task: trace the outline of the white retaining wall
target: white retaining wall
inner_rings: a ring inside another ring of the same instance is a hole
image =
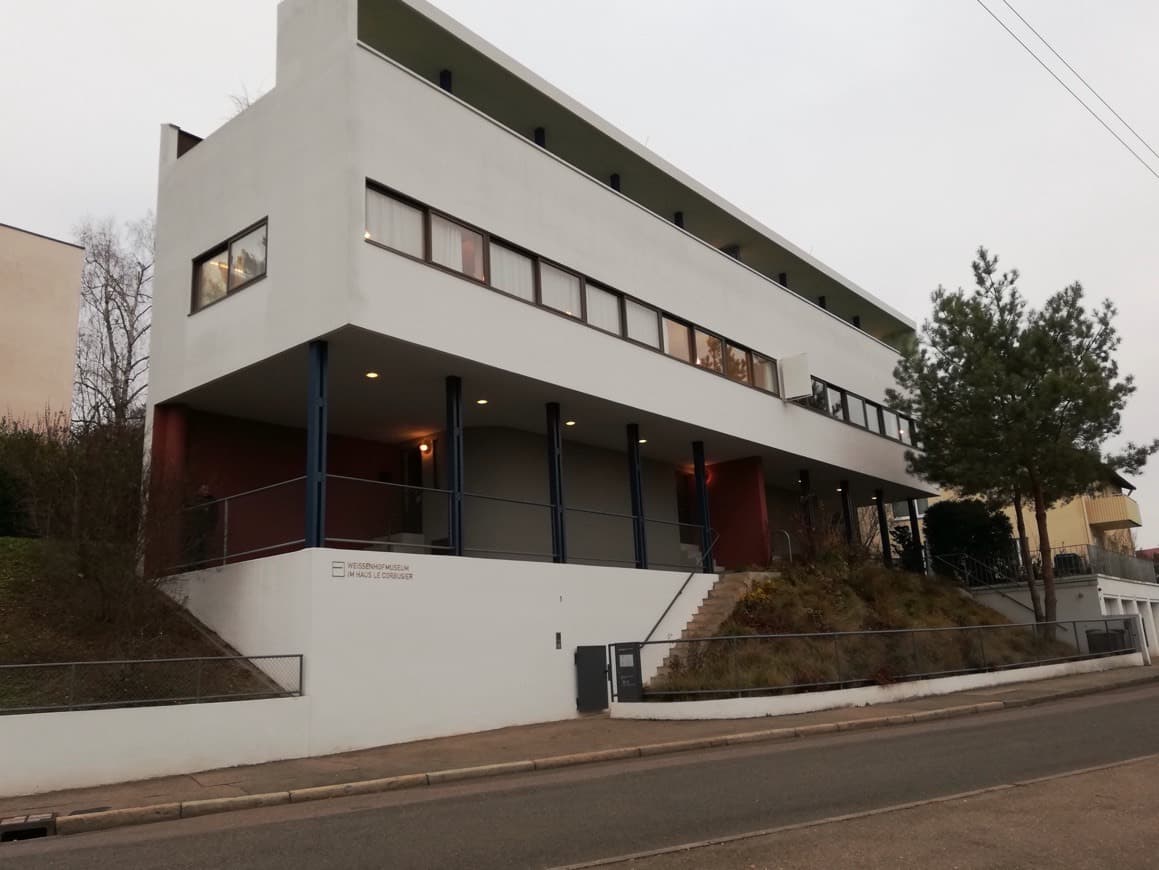
[[[638,640],[646,634],[685,580],[688,573],[315,548],[184,575],[171,583],[170,592],[243,655],[303,653],[305,667],[302,698],[0,716],[0,797],[290,758],[320,755],[399,742],[568,718],[577,715],[573,650],[579,645]],[[697,573],[670,612],[657,637],[679,631],[699,605],[715,577]]]
[[[0,798],[67,788],[75,788],[302,756],[308,752],[309,702],[305,697],[217,703],[14,715],[0,717]]]
[[[1138,652],[1120,656],[1000,671],[955,676],[894,684],[769,697],[757,697],[675,702],[612,703],[611,718],[665,720],[731,719],[779,716],[847,707],[856,707],[887,703],[1073,674],[1088,673],[1146,664],[1144,654]]]
[[[194,614],[245,655],[303,652],[310,725],[308,755],[318,755],[397,742],[566,718],[576,715],[573,649],[580,645],[636,640],[645,635],[687,577],[686,573],[439,556],[315,549],[198,572],[180,579],[173,590]],[[714,577],[697,574],[665,620],[665,633],[683,626],[699,605]]]

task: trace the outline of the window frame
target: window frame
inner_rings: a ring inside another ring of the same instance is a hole
[[[488,275],[487,288],[506,297],[536,307],[540,307],[539,296],[539,277],[538,256],[521,246],[510,243],[506,239],[488,234],[486,238],[486,264]],[[493,284],[493,274],[491,268],[491,248],[493,244],[498,245],[526,258],[530,261],[532,272],[532,299],[527,299]],[[544,309],[555,313],[554,309],[546,308]],[[468,276],[462,276],[471,280]]]
[[[693,361],[695,356],[694,349],[694,325],[682,319],[661,312],[661,333],[662,345],[659,351],[669,358],[691,365],[696,365]],[[684,329],[685,341],[685,357],[672,355],[668,350],[668,334],[666,326],[668,322],[678,325]]]
[[[724,376],[731,381],[746,386],[754,386],[752,350],[723,338],[722,353]],[[744,357],[744,364],[747,377],[747,381],[733,376],[730,371],[730,363],[732,359],[731,351],[740,352]]]
[[[663,330],[663,313],[661,309],[640,299],[624,294],[622,298],[623,325],[624,331],[623,335],[624,339],[639,347],[643,347],[667,356],[663,348],[664,337]],[[656,318],[657,344],[653,345],[632,337],[629,332],[629,326],[627,311],[629,303],[652,311]]]
[[[536,291],[536,305],[544,310],[554,313],[571,321],[577,321],[588,325],[587,320],[586,291],[586,278],[582,273],[568,268],[551,259],[536,256],[535,261]],[[543,265],[576,278],[579,284],[579,293],[580,311],[570,315],[564,310],[544,303],[542,295],[542,269]]]
[[[367,179],[365,188],[419,210],[421,216],[422,230],[422,255],[418,256],[368,236],[369,231],[365,224],[365,207],[364,205],[363,238],[366,243],[391,252],[417,262],[421,262],[440,270],[454,274],[476,283],[481,283],[472,277],[434,262],[431,258],[431,236],[430,207],[416,200],[390,188]],[[455,223],[464,225],[477,232],[484,231],[440,212],[440,216]],[[485,248],[488,247],[485,233]]]
[[[424,262],[438,269],[490,288],[491,272],[490,254],[491,240],[490,236],[485,230],[435,209],[427,207],[424,209]],[[433,221],[435,217],[480,236],[482,244],[482,262],[484,275],[482,279],[433,260]],[[381,245],[389,250],[397,251],[389,246]]]
[[[187,317],[212,307],[233,295],[265,279],[268,275],[269,249],[268,214],[233,235],[192,259],[190,294],[190,308]],[[263,272],[233,287],[229,285],[230,251],[233,244],[263,226],[266,228],[266,239],[265,244],[266,254]],[[202,265],[222,252],[226,254],[227,269],[225,293],[216,299],[201,306],[197,305],[198,280],[199,270]]]
[[[623,338],[626,330],[625,315],[623,300],[625,295],[599,282],[590,280],[581,275],[581,301],[584,315],[583,322],[587,325],[605,334],[613,335]],[[590,321],[589,316],[588,293],[590,287],[613,297],[615,301],[619,327],[618,331],[612,331]]]

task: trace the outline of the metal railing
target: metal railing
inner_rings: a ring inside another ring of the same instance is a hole
[[[304,545],[304,523],[306,488],[304,475],[287,480],[237,493],[226,497],[199,499],[182,509],[179,532],[180,546],[174,571],[195,570],[224,564],[228,562],[294,550]]]
[[[343,475],[329,474],[327,478],[325,544],[339,548],[404,553],[447,553],[453,550],[450,532],[451,490]],[[195,570],[301,548],[304,544],[306,480],[303,476],[224,497],[199,500],[182,510],[179,556],[171,568],[173,572]],[[462,499],[465,556],[553,562],[557,557],[551,531],[552,504],[544,501],[476,492],[463,492]],[[567,563],[633,567],[636,563],[632,514],[564,505]],[[693,570],[702,559],[701,526],[645,516],[644,525],[649,569]]]
[[[748,635],[610,644],[608,657],[614,697],[618,697],[624,649],[633,650],[643,700],[666,701],[787,694],[874,685],[1072,661],[1129,653],[1142,648],[1135,616],[1059,622],[803,634]],[[653,674],[641,670],[642,653],[649,647],[662,647],[651,655]]]
[[[1070,545],[1051,548],[1050,552],[1056,578],[1097,574],[1143,582],[1157,582],[1155,562],[1136,557],[1133,553],[1119,553],[1092,545]],[[1032,555],[1036,571],[1040,574],[1040,557],[1036,550]]]
[[[19,664],[0,665],[0,714],[26,713],[199,703],[291,697],[301,695],[303,683],[303,655],[236,656]]]
[[[935,573],[945,576],[953,577],[958,583],[970,589],[990,591],[1010,601],[1033,616],[1037,616],[1033,607],[1007,592],[1004,588],[1016,584],[1024,584],[1025,578],[1018,576],[1019,565],[1002,562],[990,564],[964,553],[942,555],[934,555],[930,557],[930,564]]]

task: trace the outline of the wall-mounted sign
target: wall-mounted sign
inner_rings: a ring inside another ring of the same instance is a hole
[[[414,577],[411,567],[408,563],[368,561],[332,561],[331,566],[331,579],[395,580],[410,580]]]

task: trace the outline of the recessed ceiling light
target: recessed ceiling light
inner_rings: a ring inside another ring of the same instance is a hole
[[[376,379],[380,377],[379,373],[376,371],[368,371],[364,374],[367,379]]]
[[[419,443],[419,449],[420,453],[426,454],[431,451],[431,444],[426,441]]]
[[[843,488],[841,487],[837,487],[836,490],[836,492],[841,493],[843,492]]]
[[[574,420],[568,420],[566,421],[565,422],[565,426],[572,427],[576,426],[576,421]]]
[[[365,231],[364,236],[365,239],[370,239],[371,235],[370,231]]]
[[[487,405],[489,402],[489,400],[485,398],[477,399],[475,403],[478,405]]]
[[[645,438],[641,438],[637,440],[639,444],[645,444],[647,443],[647,439]]]

